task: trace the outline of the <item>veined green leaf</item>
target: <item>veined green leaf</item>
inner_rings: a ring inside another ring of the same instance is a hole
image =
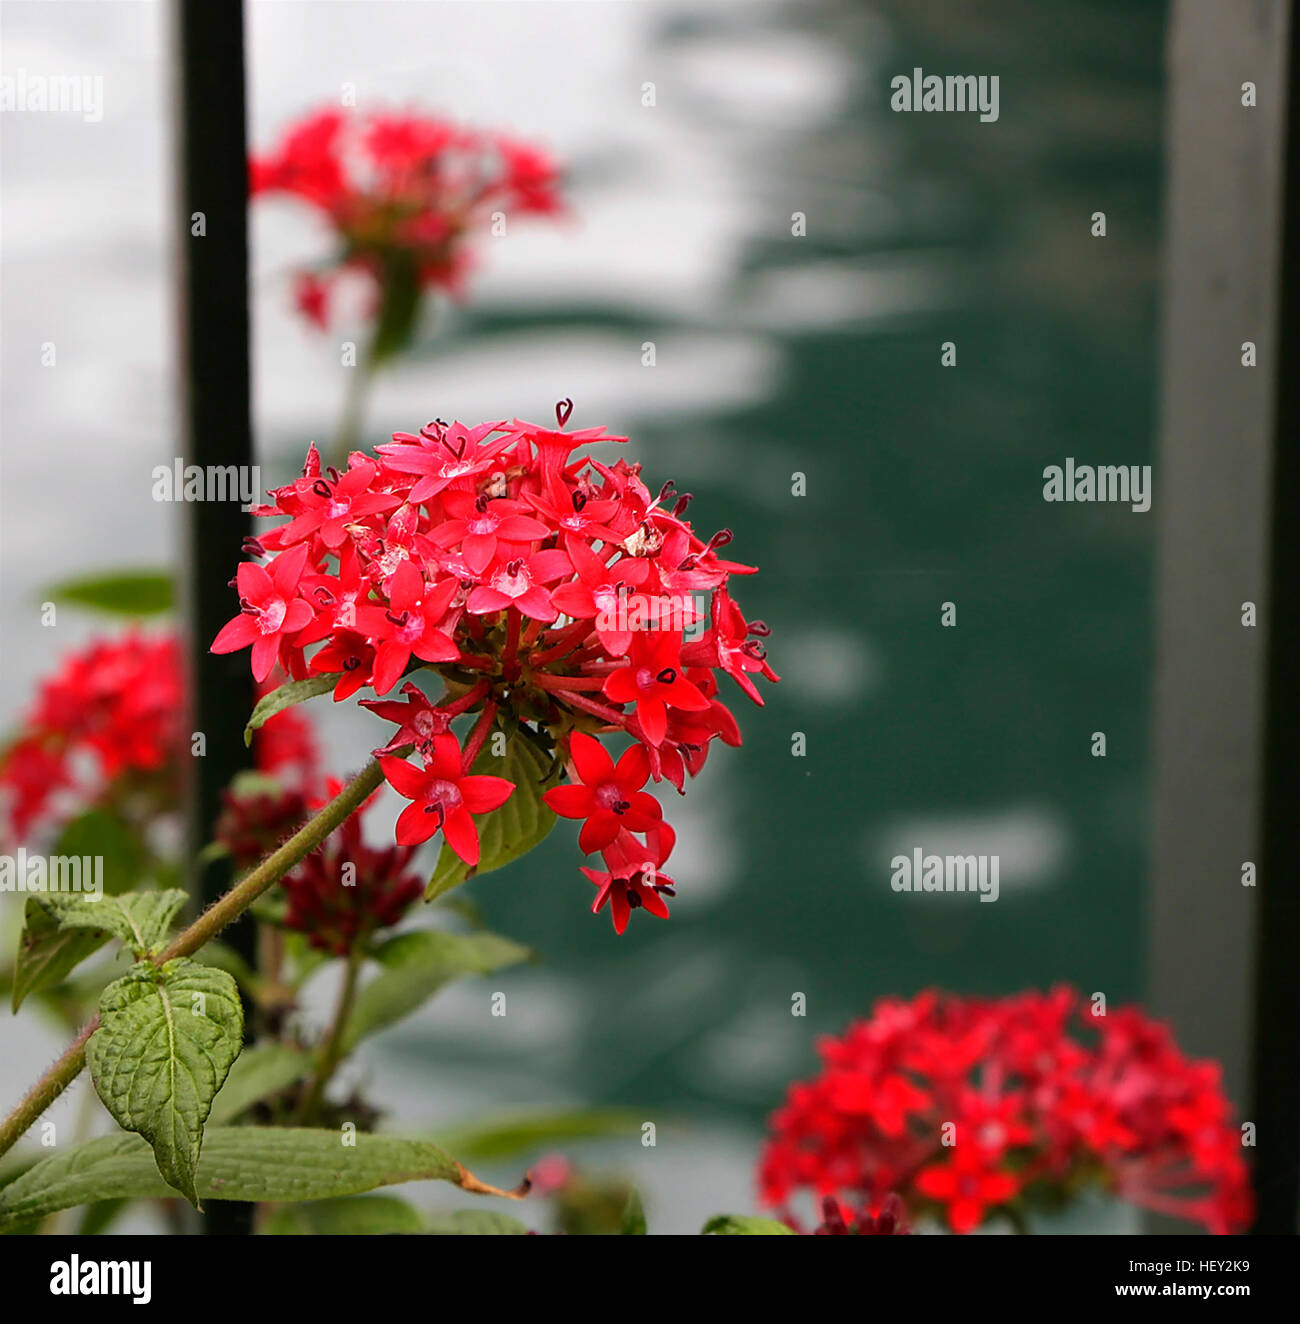
[[[172,576],[167,571],[136,569],[66,581],[45,587],[40,595],[43,600],[71,603],[109,614],[135,616],[154,615],[172,610],[175,598]]]
[[[286,1044],[267,1042],[247,1048],[233,1065],[212,1106],[209,1121],[213,1126],[232,1122],[249,1107],[262,1100],[279,1093],[307,1076],[313,1068],[314,1060],[309,1053]]]
[[[185,905],[188,899],[185,892],[174,889],[163,891],[125,894],[93,902],[81,897],[60,896],[51,898],[61,929],[97,929],[115,936],[138,957],[145,957],[161,945],[175,916]]]
[[[794,1235],[792,1229],[782,1222],[766,1218],[738,1215],[718,1215],[708,1221],[702,1229],[702,1235]]]
[[[360,1133],[310,1129],[213,1126],[207,1131],[194,1182],[200,1198],[277,1202],[304,1201],[359,1194],[388,1185],[421,1180],[446,1180],[475,1193],[518,1199],[520,1192],[504,1191],[481,1182],[440,1148],[428,1143]],[[117,1134],[54,1152],[0,1190],[0,1229],[64,1209],[104,1199],[165,1197],[175,1192],[160,1176],[148,1145],[137,1136]]]
[[[199,1200],[195,1174],[209,1110],[242,1046],[243,1014],[236,983],[229,974],[182,957],[159,967],[142,961],[104,990],[100,1000],[100,1025],[87,1043],[87,1060],[98,1094],[113,1117],[126,1130],[139,1132],[153,1147],[158,1169],[167,1182],[197,1205]]]
[[[244,731],[245,746],[251,745],[253,734],[272,717],[283,710],[333,689],[338,676],[322,675],[300,680],[290,680],[261,698],[255,706]]]
[[[364,1195],[322,1200],[278,1207],[271,1212],[261,1230],[263,1235],[376,1235],[417,1234],[425,1231],[425,1223],[421,1212],[405,1201],[393,1196]]]
[[[531,958],[530,950],[498,935],[482,932],[464,935],[428,930],[395,935],[372,953],[383,969],[358,992],[344,1037],[344,1049],[349,1052],[363,1037],[394,1024],[413,1012],[449,980],[461,976],[487,973]]]
[[[518,1157],[540,1147],[608,1137],[637,1135],[642,1122],[641,1114],[619,1109],[590,1109],[565,1112],[546,1112],[524,1113],[456,1124],[439,1131],[436,1139],[451,1151],[464,1156],[467,1160],[489,1161]]]
[[[29,994],[56,986],[64,981],[78,965],[104,945],[108,939],[108,933],[61,928],[58,911],[50,903],[50,896],[28,895],[25,908],[25,918],[13,975],[12,1004],[15,1013]]]
[[[460,1210],[434,1214],[426,1219],[423,1230],[432,1235],[526,1235],[529,1229],[521,1222],[507,1215],[487,1210]]]
[[[515,790],[503,805],[487,814],[473,816],[480,839],[480,860],[476,867],[467,866],[444,841],[425,895],[426,901],[432,901],[468,879],[501,868],[528,852],[547,836],[556,822],[556,814],[543,802],[541,783],[551,770],[545,755],[528,738],[515,734],[508,738],[505,756],[492,755],[490,739],[473,764],[473,773],[504,777],[515,784]]]

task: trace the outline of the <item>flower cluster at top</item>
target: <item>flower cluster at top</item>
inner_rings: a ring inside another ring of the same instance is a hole
[[[7,837],[24,842],[34,833],[58,827],[74,814],[107,803],[124,811],[167,812],[176,809],[180,762],[190,751],[180,647],[175,636],[131,630],[116,638],[99,638],[63,658],[57,671],[43,681],[33,704],[22,720],[17,738],[0,753],[0,826]],[[300,715],[285,711],[259,731],[255,754],[263,771],[289,773],[301,781],[314,775],[316,749]]]
[[[293,125],[275,150],[250,160],[251,194],[288,193],[309,203],[325,214],[341,248],[331,269],[300,272],[295,281],[299,310],[323,328],[328,322],[331,287],[343,269],[371,277],[382,296],[402,288],[410,299],[420,290],[436,286],[457,293],[470,265],[467,243],[495,217],[510,221],[525,214],[554,214],[562,211],[557,165],[542,151],[501,134],[479,131],[415,113],[381,112],[367,115],[326,108]]]
[[[532,743],[552,769],[525,791],[560,816],[582,821],[579,845],[603,865],[585,871],[621,933],[633,908],[665,917],[673,883],[660,872],[675,839],[646,783],[665,779],[678,789],[702,768],[714,737],[739,745],[738,723],[719,697],[719,677],[728,676],[758,704],[757,676],[775,680],[761,641],[767,627],[746,619],[731,595],[730,580],[754,569],[721,558],[729,531],[702,540],[683,516],[690,497],[648,490],[635,463],[604,464],[574,452],[594,442],[625,442],[599,428],[565,431],[572,402],[563,401],[554,428],[523,422],[429,423],[416,434],[398,433],[373,456],[353,451],[346,470],[323,469],[313,446],[300,479],[271,493],[273,502],[255,513],[288,519],[248,544],[255,558],[237,568],[240,611],[211,645],[219,653],[251,646],[252,673],[261,682],[278,666],[294,678],[331,677],[336,701],[369,687],[376,697],[362,702],[394,729],[378,752],[386,781],[409,802],[396,823],[397,844],[413,847],[441,832],[448,847],[472,868],[481,859],[477,816],[499,809],[519,782],[473,770],[489,734]],[[433,703],[418,686],[402,677],[423,667],[441,674],[447,693]],[[616,763],[601,738],[608,734],[632,738]],[[473,713],[477,716],[463,746],[451,723]],[[570,782],[539,790],[565,770]]]
[[[967,999],[928,991],[911,1001],[881,1000],[871,1018],[818,1045],[824,1066],[818,1078],[791,1086],[785,1104],[773,1115],[759,1170],[762,1199],[789,1216],[791,1197],[809,1191],[817,1200],[843,1192],[857,1205],[874,1203],[897,1191],[914,1217],[934,1213],[962,1234],[1000,1216],[1019,1223],[1027,1206],[1057,1207],[1088,1185],[1148,1209],[1198,1222],[1215,1234],[1242,1231],[1251,1217],[1251,1197],[1241,1140],[1214,1063],[1187,1059],[1165,1026],[1132,1007],[1096,1015],[1076,991],[1062,988],[992,1000]]]

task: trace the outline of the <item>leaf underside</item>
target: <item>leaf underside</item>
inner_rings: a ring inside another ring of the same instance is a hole
[[[333,689],[338,679],[337,675],[320,675],[301,680],[290,680],[261,698],[255,706],[244,730],[244,741],[246,746],[251,745],[253,734],[272,717],[288,708]]]
[[[442,1149],[427,1142],[360,1133],[348,1145],[342,1132],[312,1129],[212,1126],[205,1136],[194,1184],[201,1199],[280,1202],[294,1202],[360,1194],[385,1186],[420,1180],[444,1180],[476,1193],[517,1199],[521,1194],[484,1185]],[[41,1160],[0,1190],[0,1228],[97,1200],[120,1198],[161,1198],[175,1193],[159,1174],[148,1144],[138,1136],[117,1134],[57,1152]]]
[[[795,1235],[790,1227],[780,1221],[759,1217],[736,1215],[718,1215],[708,1221],[702,1229],[703,1235]]]

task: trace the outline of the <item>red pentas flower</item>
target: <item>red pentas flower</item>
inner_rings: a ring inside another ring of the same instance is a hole
[[[1251,1198],[1241,1141],[1214,1064],[1187,1060],[1165,1027],[1134,1007],[1099,1015],[1072,989],[994,999],[966,999],[929,991],[911,1001],[880,1001],[871,1017],[818,1044],[825,1068],[817,1078],[792,1085],[785,1103],[772,1117],[758,1172],[762,1198],[797,1226],[791,1202],[803,1193],[825,1202],[823,1232],[853,1221],[850,1209],[873,1208],[895,1191],[914,1215],[938,1217],[957,1233],[1003,1218],[1018,1224],[1028,1208],[1058,1202],[1089,1183],[1145,1208],[1195,1221],[1218,1233],[1242,1231],[1251,1217]]]
[[[634,744],[622,755],[617,766],[600,741],[576,731],[570,740],[570,754],[575,780],[570,784],[545,791],[544,800],[561,817],[584,820],[578,843],[589,854],[610,845],[624,828],[632,832],[643,832],[652,827],[663,815],[655,798],[642,790],[650,774],[649,756],[640,744]]]
[[[329,109],[311,114],[291,127],[277,147],[250,160],[250,190],[253,196],[284,194],[305,202],[325,216],[337,243],[337,256],[321,268],[298,273],[294,296],[299,310],[317,326],[327,327],[333,286],[344,271],[359,275],[373,283],[376,304],[393,309],[408,301],[412,317],[421,291],[435,286],[456,293],[464,286],[472,241],[526,216],[555,215],[562,211],[558,166],[543,152],[500,134],[457,125],[449,121],[413,112],[366,112]],[[394,294],[397,288],[408,290],[405,301]]]
[[[54,673],[42,682],[35,701],[22,717],[16,738],[0,754],[0,835],[20,842],[52,829],[84,810],[110,803],[142,819],[179,810],[180,768],[192,757],[180,644],[172,633],[151,634],[132,629],[115,638],[100,638],[65,656]],[[301,715],[287,711],[276,715],[255,734],[254,751],[260,769],[277,773],[289,787],[300,791],[312,784],[318,766],[314,742]]]
[[[372,455],[353,453],[344,471],[323,467],[313,446],[299,478],[273,492],[256,514],[281,520],[247,545],[253,559],[235,575],[241,610],[213,644],[220,651],[251,644],[255,672],[331,681],[336,701],[361,693],[361,703],[393,727],[378,745],[387,782],[410,803],[398,819],[397,842],[409,847],[438,836],[471,867],[498,867],[500,859],[480,860],[479,825],[514,795],[518,813],[580,819],[579,846],[604,866],[584,871],[597,888],[595,911],[607,906],[620,933],[635,909],[665,918],[673,884],[661,871],[674,842],[650,786],[663,780],[679,791],[702,770],[715,738],[739,746],[741,732],[720,688],[731,683],[757,701],[757,679],[778,679],[753,642],[767,627],[747,620],[729,592],[730,580],[753,569],[717,557],[732,535],[697,536],[671,483],[652,494],[635,463],[603,463],[580,453],[594,444],[626,442],[600,428],[566,431],[573,403],[557,406],[555,428],[514,419],[473,425],[438,420],[399,434]]]
[[[662,919],[670,918],[664,898],[675,896],[675,881],[659,869],[671,852],[676,836],[668,825],[660,821],[645,830],[645,840],[641,843],[626,827],[621,827],[614,838],[600,853],[607,868],[600,870],[585,867],[581,870],[598,889],[592,908],[592,913],[599,913],[608,903],[615,932],[623,934],[633,910],[642,909]]]
[[[415,845],[425,841],[441,830],[451,848],[470,866],[479,863],[479,840],[472,814],[489,812],[503,804],[515,789],[514,784],[503,778],[489,775],[466,775],[462,770],[462,751],[454,733],[432,736],[430,753],[419,770],[401,758],[384,758],[381,762],[386,779],[400,795],[413,802],[399,816],[395,835],[400,845]]]

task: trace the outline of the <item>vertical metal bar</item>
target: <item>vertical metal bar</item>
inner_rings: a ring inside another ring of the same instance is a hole
[[[1263,623],[1266,663],[1264,722],[1264,785],[1259,880],[1251,1115],[1257,1126],[1256,1233],[1294,1235],[1300,1213],[1300,377],[1295,366],[1300,362],[1300,85],[1300,25],[1292,14],[1286,43],[1289,79],[1279,93],[1285,109],[1281,191],[1282,237],[1276,342],[1276,400],[1273,442],[1269,612]]]
[[[1253,970],[1258,913],[1275,914],[1280,862],[1259,835],[1261,799],[1278,789],[1262,754],[1278,695],[1265,687],[1265,649],[1278,646],[1273,625],[1282,618],[1295,587],[1270,576],[1269,484],[1274,480],[1275,392],[1289,362],[1277,337],[1281,178],[1290,0],[1261,0],[1235,7],[1176,0],[1171,25],[1161,453],[1156,485],[1159,526],[1159,610],[1156,688],[1154,846],[1150,907],[1150,999],[1156,1010],[1172,1020],[1187,1050],[1222,1061],[1227,1089],[1248,1115],[1263,1102],[1250,1096],[1252,1027],[1277,994],[1257,985]],[[1267,1178],[1277,1148],[1264,1149],[1262,1115],[1256,1169]],[[1261,626],[1243,625],[1243,603],[1254,603]],[[1259,366],[1244,366],[1242,345],[1254,341]],[[1257,865],[1258,886],[1242,886],[1245,862]],[[1255,84],[1257,105],[1243,106],[1243,83]],[[1291,1138],[1296,1138],[1300,1117],[1291,1113]]]
[[[182,298],[180,337],[185,426],[184,457],[186,465],[251,466],[253,458],[250,414],[247,249],[247,183],[242,2],[207,3],[179,0],[174,6],[178,81],[180,206],[178,250]],[[194,855],[207,841],[220,808],[220,791],[250,762],[241,734],[254,694],[245,654],[211,655],[208,644],[232,613],[233,595],[228,587],[248,529],[248,518],[236,500],[186,503],[185,601],[193,729],[206,739],[206,754],[192,760],[194,771],[189,806],[189,846]],[[250,1229],[251,1206],[214,1202],[204,1221],[208,1232],[244,1232]],[[230,869],[223,860],[202,866],[193,881],[196,900],[204,906],[231,886]],[[252,962],[255,938],[253,922],[246,918],[222,936]]]

